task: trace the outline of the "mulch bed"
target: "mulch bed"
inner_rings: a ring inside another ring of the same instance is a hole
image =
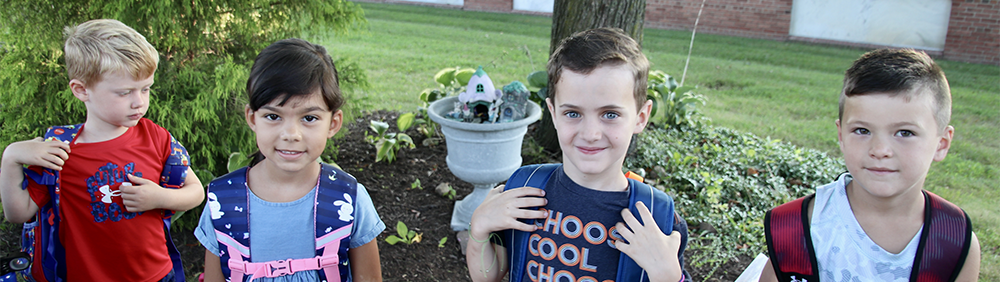
[[[404,149],[399,151],[394,162],[375,162],[376,149],[364,139],[370,120],[381,120],[390,124],[390,132],[397,132],[395,120],[399,112],[375,111],[349,122],[345,127],[347,134],[336,140],[337,150],[336,162],[366,186],[381,218],[386,225],[386,230],[376,238],[379,248],[384,281],[471,281],[455,232],[449,227],[454,200],[435,194],[434,187],[447,182],[457,191],[457,200],[471,192],[472,185],[456,178],[450,173],[445,160],[447,152],[444,142],[430,146],[422,146],[423,136],[413,129],[406,132],[412,137],[417,145],[416,149]],[[189,230],[184,232],[174,230],[173,238],[182,254],[188,276],[201,272],[205,252]],[[706,267],[694,267],[690,259],[691,254],[686,254],[689,270],[696,281],[733,281],[750,261],[749,257],[728,262],[714,272]],[[0,226],[0,255],[9,254],[18,248],[21,225],[14,225],[4,221]],[[395,228],[398,221],[405,223],[410,229],[422,234],[422,241],[411,245],[401,244],[391,245],[385,242],[386,237],[396,234]],[[410,185],[419,179],[422,189],[412,189]],[[438,246],[439,239],[448,238],[442,247]],[[705,278],[711,271],[712,277]]]

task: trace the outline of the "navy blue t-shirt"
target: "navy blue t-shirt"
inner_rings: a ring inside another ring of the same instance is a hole
[[[615,224],[623,221],[621,211],[628,207],[629,195],[627,191],[608,192],[591,189],[581,186],[571,180],[560,167],[553,174],[546,185],[546,198],[548,202],[544,209],[549,211],[549,217],[545,220],[536,220],[536,225],[540,228],[532,233],[529,239],[525,276],[521,281],[541,281],[564,282],[587,281],[612,281],[616,278],[619,259],[621,252],[614,248],[613,241],[622,239],[616,230]]]

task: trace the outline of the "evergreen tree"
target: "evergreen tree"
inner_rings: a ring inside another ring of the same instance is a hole
[[[85,105],[74,97],[69,89],[63,53],[63,28],[94,19],[107,18],[119,20],[142,34],[160,53],[160,63],[156,73],[147,117],[167,129],[187,147],[196,169],[206,169],[217,175],[226,172],[226,161],[231,152],[249,153],[255,150],[252,134],[244,124],[243,109],[246,99],[245,88],[249,67],[258,52],[268,45],[278,40],[302,35],[303,30],[346,32],[366,22],[360,6],[344,0],[186,0],[182,1],[166,0],[138,1],[123,0],[65,1],[40,0],[2,0],[0,12],[0,113],[0,146],[6,147],[10,143],[40,136],[48,126],[81,123],[85,120]],[[364,76],[355,65],[345,64],[350,71],[342,74],[350,81],[341,80],[345,87],[365,83]],[[336,50],[329,50],[332,56],[337,57]]]

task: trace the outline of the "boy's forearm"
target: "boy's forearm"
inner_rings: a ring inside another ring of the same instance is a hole
[[[185,211],[196,207],[202,203],[205,196],[205,192],[201,182],[190,168],[189,169],[183,186],[177,189],[173,189],[165,188],[165,196],[162,206],[158,208],[177,211]]]
[[[487,240],[485,243],[476,241],[476,239],[469,238],[466,250],[466,259],[471,279],[478,282],[489,281],[500,281],[503,277],[507,270],[505,265],[506,259],[505,250],[500,246],[491,243]]]
[[[27,190],[22,190],[22,184],[24,180],[23,168],[21,165],[8,160],[0,160],[0,202],[2,202],[4,215],[9,222],[16,223],[22,223],[31,219],[37,210],[37,207],[32,200]]]

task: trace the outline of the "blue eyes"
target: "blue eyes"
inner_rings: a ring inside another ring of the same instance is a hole
[[[600,116],[604,119],[615,119],[621,116],[619,115],[621,114],[614,112],[605,112]],[[583,116],[579,113],[574,111],[571,111],[564,113],[564,117],[565,116],[572,119],[580,118]]]
[[[912,131],[908,130],[900,130],[896,132],[895,131],[894,136],[899,137],[910,137],[917,136],[915,135],[917,134]],[[852,129],[852,133],[862,135],[868,135],[872,133],[867,129],[865,128],[857,128],[853,130]]]

